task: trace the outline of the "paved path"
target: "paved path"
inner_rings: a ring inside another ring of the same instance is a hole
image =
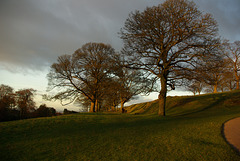
[[[235,150],[237,150],[240,155],[240,117],[227,121],[224,125],[223,130],[225,138],[229,144],[233,146]]]

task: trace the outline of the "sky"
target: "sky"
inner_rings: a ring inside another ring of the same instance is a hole
[[[78,107],[70,106],[66,107],[62,107],[59,102],[47,102],[41,99],[41,94],[45,94],[48,82],[46,76],[49,71],[51,65],[56,61],[58,56],[66,54],[72,54],[76,50],[86,43],[91,42],[100,42],[109,44],[118,51],[122,48],[122,41],[119,37],[118,33],[123,26],[130,12],[137,10],[143,11],[147,7],[160,4],[164,0],[0,0],[0,84],[8,85],[12,87],[16,90],[26,88],[32,88],[37,90],[36,99],[37,105],[45,103],[49,106],[53,106],[59,110],[66,108],[73,110],[78,110]],[[240,0],[194,0],[200,10],[206,13],[211,13],[218,23],[220,36],[233,42],[240,39]],[[140,101],[146,101],[158,98],[156,93],[146,97],[140,97]],[[176,92],[170,92],[170,95],[177,95],[190,94],[187,92],[180,91]]]

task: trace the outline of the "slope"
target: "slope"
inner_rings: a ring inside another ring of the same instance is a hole
[[[196,96],[180,96],[170,97],[172,96],[167,97],[166,108],[166,115],[175,116],[180,115],[184,115],[198,112],[213,108],[217,109],[222,108],[228,108],[236,106],[240,106],[240,91],[236,89],[236,91],[212,94],[207,94]],[[158,110],[158,100],[153,101],[144,103],[136,104],[126,107],[127,112],[131,114],[157,114]]]
[[[70,115],[48,118],[43,118],[6,122],[0,122],[0,156],[1,160],[57,160],[71,160],[75,161],[80,160],[229,160],[234,161],[240,160],[240,156],[226,143],[221,134],[221,127],[224,122],[232,118],[240,116],[239,91],[225,93],[221,93],[213,95],[205,95],[194,97],[169,97],[167,107],[168,116],[164,117],[160,117],[155,114],[157,110],[157,102],[143,104],[131,109],[133,113],[137,111],[142,115],[97,113],[95,114],[87,113]]]

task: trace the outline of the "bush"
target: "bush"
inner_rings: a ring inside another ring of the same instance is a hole
[[[35,117],[47,117],[56,116],[56,110],[55,109],[51,107],[47,107],[46,104],[43,104],[39,106],[39,107],[35,112]]]

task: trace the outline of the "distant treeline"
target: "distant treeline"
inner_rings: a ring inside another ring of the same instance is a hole
[[[24,119],[31,118],[43,117],[47,117],[56,116],[57,114],[56,110],[54,108],[50,107],[48,107],[44,104],[39,106],[40,107],[31,112],[25,113],[25,114],[23,117],[21,114],[21,110],[17,108],[9,108],[2,106],[2,102],[1,101],[0,110],[0,121],[8,121]]]
[[[36,92],[36,90],[30,89],[25,89],[19,90],[15,92],[14,91],[12,87],[5,85],[1,84],[3,85],[0,85],[0,121],[7,121],[25,119],[29,118],[44,117],[56,116],[57,114],[56,110],[52,107],[48,107],[44,104],[40,105],[39,108],[36,108],[35,103],[33,100],[34,92]]]

